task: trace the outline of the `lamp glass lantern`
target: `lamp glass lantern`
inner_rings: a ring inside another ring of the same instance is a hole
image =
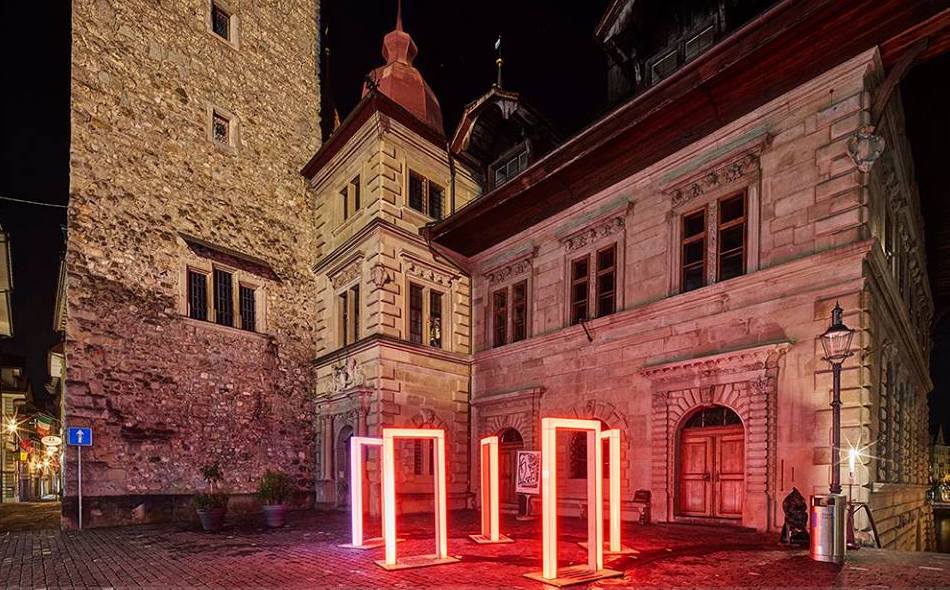
[[[821,336],[821,342],[824,352],[826,360],[835,365],[840,365],[846,358],[852,354],[851,347],[854,331],[847,327],[842,320],[842,310],[837,303],[832,312],[832,324]]]

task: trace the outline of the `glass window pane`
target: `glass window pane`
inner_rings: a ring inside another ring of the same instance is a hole
[[[687,62],[693,59],[714,44],[715,30],[712,25],[686,41],[685,46],[685,59]]]
[[[245,330],[256,331],[256,290],[247,286],[241,285],[239,289],[240,314],[241,318],[241,328]]]
[[[699,262],[702,262],[705,254],[705,240],[698,240],[684,245],[683,259],[683,263],[687,265]]]
[[[683,217],[683,237],[686,238],[701,234],[702,234],[705,228],[705,211],[703,210]]]
[[[411,171],[409,172],[408,203],[409,207],[424,213],[424,179],[419,175]]]
[[[410,342],[421,344],[423,336],[423,288],[417,285],[410,284],[409,303],[409,322]]]
[[[512,341],[514,342],[522,340],[526,338],[526,316],[527,304],[526,297],[527,283],[523,281],[512,287]]]
[[[214,284],[215,322],[221,325],[234,326],[233,309],[233,298],[232,274],[222,270],[214,269]]]
[[[572,263],[572,279],[579,279],[586,278],[588,274],[588,262],[586,256],[585,258],[577,260]]]
[[[743,274],[743,258],[741,249],[738,253],[728,255],[720,257],[719,280],[727,280],[739,276]]]
[[[720,252],[725,253],[733,250],[742,248],[744,244],[744,226],[741,224],[736,226],[731,227],[720,232]]]
[[[697,265],[697,266],[684,269],[683,276],[683,283],[682,290],[685,292],[704,286],[704,265]]]
[[[443,218],[444,193],[444,189],[440,186],[431,182],[430,181],[429,188],[428,215],[434,219],[439,220]]]
[[[744,216],[744,197],[741,195],[733,198],[726,199],[720,202],[720,212],[719,223],[721,224],[738,219]]]
[[[225,39],[230,39],[230,35],[229,30],[230,26],[230,16],[216,4],[212,4],[212,29],[215,34]]]
[[[493,347],[501,346],[507,343],[507,288],[496,291],[493,295],[492,311],[493,323]]]
[[[207,277],[205,274],[188,270],[188,305],[189,318],[200,320],[208,320],[207,295]]]
[[[429,346],[442,347],[442,325],[443,297],[442,293],[431,289],[429,296]]]
[[[610,267],[613,267],[615,263],[615,248],[612,247],[601,251],[597,255],[597,260],[598,270],[603,270]]]

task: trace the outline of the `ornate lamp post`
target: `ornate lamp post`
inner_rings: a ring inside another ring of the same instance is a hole
[[[840,424],[841,406],[840,389],[841,367],[845,359],[852,355],[851,344],[855,332],[842,323],[842,308],[837,303],[832,312],[832,324],[821,336],[821,343],[825,354],[824,359],[832,364],[833,380],[833,399],[831,404],[833,415],[833,427],[832,475],[830,490],[831,494],[840,494],[842,490],[840,480],[840,443],[841,433]]]

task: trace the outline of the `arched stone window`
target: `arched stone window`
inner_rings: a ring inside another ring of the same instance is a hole
[[[718,405],[707,407],[695,412],[686,422],[683,427],[686,428],[697,428],[740,425],[742,424],[740,417],[732,410],[724,406]]]

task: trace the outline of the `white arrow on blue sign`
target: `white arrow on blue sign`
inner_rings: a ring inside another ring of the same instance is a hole
[[[91,427],[68,427],[67,432],[67,444],[71,446],[92,446],[93,442],[93,433]]]

